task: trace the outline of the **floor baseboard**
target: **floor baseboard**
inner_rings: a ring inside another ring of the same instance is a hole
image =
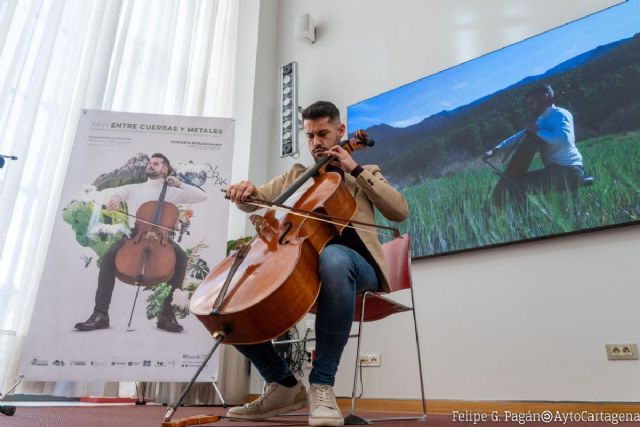
[[[427,400],[427,412],[431,414],[451,414],[455,411],[460,412],[466,411],[484,413],[490,413],[495,410],[501,413],[508,411],[514,413],[523,413],[531,411],[533,413],[541,413],[548,410],[563,412],[580,412],[585,411],[589,412],[618,413],[640,413],[640,402],[568,402],[546,401],[476,401],[454,400]],[[422,406],[419,400],[389,399],[358,399],[355,408],[370,411],[418,412],[422,412]],[[351,409],[351,398],[337,398],[339,406],[344,409]]]
[[[541,413],[545,411],[558,411],[564,413],[573,412],[573,413],[586,411],[592,413],[598,412],[607,413],[640,413],[640,402],[570,402],[548,401],[479,401],[457,400],[436,400],[427,400],[427,413],[432,414],[451,414],[455,411],[462,413],[466,411],[480,413],[490,413],[494,411],[501,413],[508,411],[512,413]],[[419,399],[357,399],[356,404],[356,409],[368,411],[382,411],[416,413],[422,413],[422,406]],[[337,402],[343,411],[349,411],[351,407],[351,398],[337,398]],[[259,396],[251,394],[248,399],[252,401]]]

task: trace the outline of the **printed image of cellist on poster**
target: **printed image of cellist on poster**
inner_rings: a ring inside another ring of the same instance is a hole
[[[640,79],[640,1],[628,1],[597,13],[352,105],[348,109],[349,129],[364,129],[376,143],[375,149],[355,153],[354,158],[361,164],[379,164],[389,181],[405,195],[410,207],[409,219],[398,227],[411,235],[413,256],[418,258],[639,222],[638,183],[640,179],[640,96],[637,83]]]
[[[197,248],[188,248],[189,256],[178,244],[188,228],[193,211],[190,204],[204,202],[207,197],[205,192],[183,176],[184,181],[177,177],[168,158],[161,153],[154,153],[150,155],[140,154],[127,163],[133,168],[99,177],[101,192],[94,183],[85,195],[95,203],[75,201],[65,209],[64,218],[73,228],[80,241],[89,245],[96,253],[99,272],[93,312],[87,321],[76,323],[75,330],[90,331],[109,327],[108,311],[117,276],[122,282],[152,290],[153,294],[147,298],[147,312],[150,319],[157,318],[157,327],[170,332],[182,332],[183,328],[176,319],[176,312],[181,318],[186,315],[184,306],[172,304],[175,296],[179,301],[189,300],[183,293],[195,290],[196,284],[192,282],[183,287],[188,265],[191,269],[190,276],[201,280],[208,270],[206,263],[199,256]],[[77,219],[100,216],[102,222],[83,224]],[[104,215],[108,219],[105,225],[102,213],[103,209],[107,211]],[[116,186],[110,176],[117,175]]]
[[[225,258],[229,204],[222,191],[230,178],[233,147],[233,120],[198,117],[168,116],[87,110],[81,117],[62,195],[34,314],[20,370],[27,380],[108,380],[183,381],[189,379],[209,348],[211,337],[189,310],[190,297],[214,264]],[[202,381],[208,381],[217,374],[217,360],[208,363]]]

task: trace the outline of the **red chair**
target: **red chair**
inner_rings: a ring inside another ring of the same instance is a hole
[[[410,240],[408,235],[404,234],[382,245],[383,250],[387,265],[391,292],[409,289],[411,297],[411,307],[401,304],[386,297],[387,292],[366,292],[357,296],[354,320],[359,322],[357,337],[356,359],[352,395],[352,405],[350,414],[345,419],[345,424],[366,424],[381,421],[410,420],[418,420],[422,421],[426,419],[427,414],[419,343],[410,265],[411,258],[410,253]],[[378,418],[363,419],[355,414],[356,392],[363,324],[370,321],[379,320],[396,313],[406,312],[411,311],[413,317],[414,331],[416,344],[422,404],[422,414],[418,416]]]

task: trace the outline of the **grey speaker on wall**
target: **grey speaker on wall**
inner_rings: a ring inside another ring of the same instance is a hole
[[[295,30],[294,32],[296,40],[306,44],[314,44],[316,37],[316,33],[315,22],[312,16],[309,13],[301,15],[296,21],[295,24]]]

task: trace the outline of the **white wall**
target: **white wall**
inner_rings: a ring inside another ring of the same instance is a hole
[[[272,83],[278,79],[278,67],[276,62],[277,22],[278,2],[262,3],[258,0],[244,0],[239,2],[239,20],[238,54],[236,64],[236,79],[235,84],[234,115],[236,119],[234,160],[232,182],[249,179],[254,182],[263,182],[269,179],[269,162],[265,161],[274,150],[273,135],[276,130],[276,114],[278,85]],[[236,209],[232,209],[230,217],[229,238],[234,239],[250,233],[245,214]]]
[[[416,261],[412,265],[417,304],[427,399],[509,400],[616,401],[638,401],[639,361],[608,362],[604,349],[604,343],[640,342],[640,318],[637,251],[640,227],[635,226]],[[280,0],[261,3],[261,24],[273,30],[261,32],[260,44],[274,47],[275,61],[261,61],[275,68],[294,59],[299,63],[300,103],[304,106],[318,99],[334,100],[346,117],[346,106],[615,4],[615,0],[394,0]],[[368,326],[364,352],[381,352],[383,367],[365,369],[365,397],[418,398],[410,319],[403,315]],[[256,98],[252,114],[273,121],[262,128],[272,135],[251,136],[251,147],[263,154],[260,158],[252,154],[250,166],[263,167],[267,158],[269,177],[286,169],[294,161],[277,159],[276,96],[270,101]],[[293,32],[295,17],[310,12],[318,24],[317,42],[310,46],[295,42]],[[345,354],[335,389],[339,395],[350,395],[353,347],[350,343]],[[255,80],[257,95],[277,94],[277,76]],[[260,381],[254,378],[251,392],[258,393]],[[311,159],[306,151],[299,160],[307,164]]]

